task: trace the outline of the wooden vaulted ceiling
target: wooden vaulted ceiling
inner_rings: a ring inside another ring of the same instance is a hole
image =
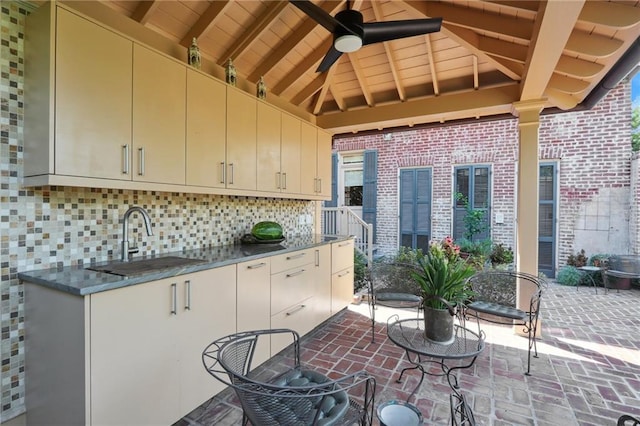
[[[529,0],[411,1],[389,0],[354,0],[350,7],[361,12],[366,22],[434,17],[443,17],[442,30],[436,33],[365,46],[355,52],[346,54],[326,73],[316,73],[316,68],[332,42],[331,34],[287,1],[243,0],[101,0],[109,7],[186,48],[196,38],[204,58],[222,69],[231,57],[240,79],[254,86],[262,75],[268,87],[269,96],[308,114],[318,125],[335,133],[343,133],[510,113],[514,102],[544,99],[548,108],[573,109],[588,96],[640,36],[640,1]],[[312,0],[332,16],[346,7],[346,1]]]

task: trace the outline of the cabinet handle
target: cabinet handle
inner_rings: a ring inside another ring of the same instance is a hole
[[[314,192],[318,193],[318,178],[314,178]]]
[[[317,192],[320,193],[322,192],[322,179],[320,178],[317,179],[318,184],[318,188]]]
[[[339,272],[338,277],[341,278],[349,274],[351,272],[348,270],[346,271],[345,272],[341,274]]]
[[[287,189],[287,177],[286,173],[282,173],[283,178],[283,182],[284,182],[282,186],[282,189]]]
[[[346,246],[350,244],[350,242],[346,242],[338,244],[338,247],[342,247]]]
[[[315,250],[315,266],[317,267],[321,265],[319,265],[320,261],[319,263],[320,258],[319,254],[319,250]]]
[[[122,173],[125,174],[129,174],[129,146],[130,145],[126,144],[122,146],[123,152],[123,156]]]
[[[190,310],[191,308],[191,284],[190,280],[186,280],[185,282],[186,290],[186,299],[185,310]]]
[[[299,270],[299,271],[288,274],[286,274],[286,278],[289,278],[294,277],[300,275],[305,272],[305,269],[304,269]]]
[[[264,262],[256,264],[247,266],[247,269],[257,269],[266,266],[266,263]]]
[[[225,173],[226,171],[225,162],[220,162],[220,183],[224,184],[225,182]]]
[[[303,309],[307,306],[303,304],[299,306],[291,311],[285,313],[287,314],[284,315],[289,316],[290,316]]]
[[[144,147],[140,147],[139,149],[138,147],[139,155],[139,170],[138,175],[143,176],[145,173],[145,158]]]
[[[281,174],[280,172],[276,172],[276,187],[277,189],[281,189]]]
[[[177,286],[176,282],[171,284],[172,296],[172,307],[171,314],[176,316],[177,312]]]
[[[233,163],[229,163],[230,174],[230,178],[228,183],[230,184],[234,184],[234,165]]]
[[[297,255],[288,256],[287,255],[286,260],[292,260],[303,257],[306,255],[306,252],[301,252],[303,253],[295,254]]]

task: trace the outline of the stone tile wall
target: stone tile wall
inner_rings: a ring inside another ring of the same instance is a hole
[[[143,254],[163,253],[206,246],[232,244],[249,231],[254,223],[261,220],[275,220],[282,224],[286,235],[313,233],[313,225],[298,226],[299,214],[315,214],[315,203],[310,201],[157,192],[61,187],[25,188],[21,186],[23,171],[23,57],[24,23],[29,10],[22,3],[3,1],[0,5],[1,74],[0,83],[1,106],[0,125],[0,181],[1,355],[1,404],[0,419],[3,423],[23,412],[25,407],[24,380],[24,340],[29,334],[25,328],[23,288],[16,276],[21,271],[102,261],[119,256],[119,244],[122,232],[120,219],[128,207],[135,204],[142,206],[150,213],[154,232],[152,237],[147,236],[141,223],[134,214],[129,233],[136,236]]]

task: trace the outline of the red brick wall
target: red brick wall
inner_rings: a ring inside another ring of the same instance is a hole
[[[391,140],[384,140],[383,134],[359,135],[334,138],[334,149],[340,152],[375,148],[378,152],[378,246],[381,254],[394,253],[398,245],[398,169],[404,167],[430,167],[433,175],[432,234],[435,239],[452,234],[452,202],[453,169],[455,165],[488,164],[492,170],[492,239],[513,247],[515,232],[515,190],[518,141],[517,118],[508,119],[424,128],[391,133]],[[541,116],[540,137],[540,161],[558,161],[560,171],[558,241],[558,263],[564,264],[568,255],[582,247],[576,246],[575,223],[581,215],[581,209],[605,188],[622,189],[627,195],[630,182],[630,129],[631,107],[628,82],[614,89],[590,111]],[[504,224],[495,224],[496,212],[504,215]],[[628,250],[627,246],[617,250]]]

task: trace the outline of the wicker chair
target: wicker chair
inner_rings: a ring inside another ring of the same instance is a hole
[[[379,305],[394,308],[403,308],[416,309],[418,316],[423,304],[419,285],[414,280],[412,276],[413,272],[417,271],[416,266],[408,263],[379,262],[375,262],[367,269],[366,278],[368,286],[370,315],[372,324],[372,343],[375,343],[375,321],[376,307]]]
[[[273,329],[238,333],[218,339],[206,347],[201,356],[206,369],[213,377],[234,389],[240,401],[243,411],[243,425],[250,423],[255,426],[286,425],[320,425],[324,426],[353,424],[372,425],[376,379],[363,371],[333,379],[313,370],[303,368],[300,363],[299,335],[294,331],[287,329]],[[294,352],[284,363],[267,363],[253,370],[252,362],[254,351],[260,339],[268,339],[275,334],[291,334],[292,344],[282,354]]]
[[[530,375],[531,357],[531,351],[534,350],[534,357],[538,357],[536,341],[536,334],[542,293],[547,287],[546,281],[542,278],[521,272],[489,270],[480,272],[471,277],[468,281],[474,294],[473,299],[463,306],[464,318],[474,317],[478,323],[478,329],[480,329],[480,320],[494,323],[519,326],[523,326],[523,332],[527,334],[528,340],[528,357],[526,375]],[[517,284],[519,280],[524,285],[529,284],[535,286],[535,290],[530,298],[527,311],[520,310],[516,304]]]

